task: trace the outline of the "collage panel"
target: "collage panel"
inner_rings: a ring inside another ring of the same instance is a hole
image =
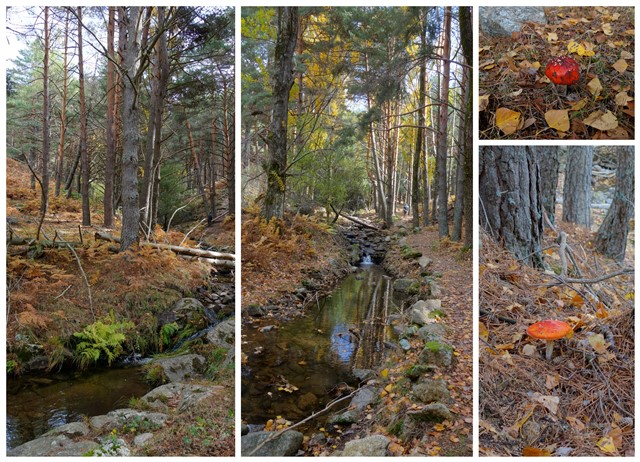
[[[231,7],[150,6],[32,7],[15,6],[6,8],[6,159],[6,332],[6,456],[234,456],[235,452],[235,226],[234,125],[235,9]]]
[[[633,146],[501,146],[480,146],[479,153],[479,385],[479,452],[481,456],[632,456],[634,452],[635,361],[634,268],[635,254],[634,189],[635,175]]]
[[[471,7],[254,7],[241,9],[242,251],[241,456],[472,456],[473,437],[472,202],[472,11]]]
[[[583,6],[479,7],[479,140],[635,140],[635,6]]]

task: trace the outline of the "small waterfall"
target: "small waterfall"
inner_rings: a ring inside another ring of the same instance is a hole
[[[373,263],[371,256],[369,254],[365,254],[362,258],[360,265],[372,265]]]

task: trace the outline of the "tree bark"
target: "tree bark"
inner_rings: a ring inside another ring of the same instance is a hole
[[[598,231],[595,242],[595,248],[599,252],[618,261],[623,261],[625,256],[627,240],[630,222],[634,215],[634,147],[618,147],[618,164],[616,170],[616,182],[614,198]]]
[[[534,153],[538,163],[540,171],[542,198],[542,204],[551,223],[555,223],[555,210],[557,199],[557,187],[559,174],[560,156],[558,147],[528,146],[530,152]]]
[[[574,223],[589,228],[591,223],[590,219],[591,205],[591,179],[593,152],[593,146],[587,146],[583,147],[574,147],[568,152],[565,172],[563,202],[563,213],[562,217],[563,221]]]
[[[269,155],[265,168],[267,176],[267,188],[263,210],[264,217],[269,220],[273,217],[282,218],[284,211],[284,200],[286,189],[287,146],[287,136],[289,97],[290,91],[294,82],[293,59],[297,41],[298,21],[298,7],[277,7],[277,34],[274,59],[275,65],[272,81],[273,101],[272,118],[267,139]]]
[[[42,199],[40,209],[41,215],[44,216],[48,210],[49,186],[49,167],[50,145],[50,112],[49,89],[49,48],[50,44],[49,19],[49,7],[44,7],[44,48],[43,71],[43,115],[42,113],[43,127],[42,156],[42,172],[41,176],[42,186]]]
[[[107,103],[106,126],[106,143],[103,204],[104,212],[104,227],[109,228],[113,227],[114,210],[113,208],[115,161],[116,156],[115,135],[115,103],[116,99],[115,76],[115,66],[114,62],[115,58],[114,42],[115,34],[115,7],[110,6],[107,27],[107,92],[106,97]]]
[[[55,193],[56,198],[60,195],[63,174],[64,154],[66,127],[66,117],[68,90],[68,63],[67,59],[68,55],[69,12],[67,9],[65,21],[64,46],[63,59],[63,89],[61,105],[60,122],[60,134],[58,148],[57,170],[56,174]]]
[[[538,166],[534,156],[525,147],[513,146],[487,146],[481,148],[479,172],[480,212],[480,223],[495,240],[504,244],[507,249],[526,264],[537,267],[542,267],[543,258],[541,245],[543,229],[542,218],[542,199]]]
[[[133,243],[138,241],[139,214],[138,201],[138,145],[139,139],[138,124],[139,110],[137,98],[138,69],[140,65],[139,56],[139,36],[138,25],[141,12],[140,7],[125,7],[122,18],[123,22],[120,26],[126,28],[127,35],[123,51],[123,79],[122,114],[123,136],[122,183],[122,226],[120,251],[126,251]]]
[[[474,224],[473,213],[473,105],[473,31],[471,13],[471,7],[460,7],[459,11],[460,23],[460,30],[461,42],[466,65],[471,66],[465,70],[468,72],[467,81],[467,85],[465,91],[465,102],[464,109],[465,113],[463,134],[464,144],[463,152],[464,164],[464,214],[465,228],[464,247],[471,248],[473,244],[473,226]]]
[[[448,212],[447,175],[446,161],[447,163],[447,135],[448,113],[449,78],[450,64],[449,58],[451,45],[450,37],[451,31],[451,6],[445,7],[443,30],[443,49],[442,53],[443,63],[443,73],[441,82],[440,101],[440,107],[438,127],[439,132],[438,137],[437,168],[438,194],[438,220],[439,236],[444,237],[449,235],[448,221],[447,218]]]
[[[78,59],[79,85],[80,125],[79,142],[81,169],[82,225],[85,226],[91,226],[91,216],[89,196],[90,164],[87,147],[87,117],[85,91],[82,33],[82,7],[77,7],[78,27]]]

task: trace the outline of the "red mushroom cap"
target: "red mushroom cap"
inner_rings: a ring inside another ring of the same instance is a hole
[[[545,74],[553,83],[563,85],[571,85],[577,82],[580,76],[579,65],[575,60],[567,56],[560,56],[552,59],[546,66]]]
[[[527,329],[527,333],[534,338],[546,340],[556,340],[565,337],[572,329],[568,323],[556,320],[543,320],[532,325]]]

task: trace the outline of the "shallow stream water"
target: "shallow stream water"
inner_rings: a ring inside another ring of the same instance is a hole
[[[9,449],[36,438],[54,428],[70,422],[81,421],[84,416],[93,416],[105,414],[115,409],[127,407],[130,397],[140,397],[147,393],[151,387],[143,382],[139,368],[106,369],[81,373],[56,374],[43,378],[25,377],[17,379],[8,379],[7,388],[6,444]]]
[[[280,416],[295,422],[309,415],[343,392],[346,386],[358,385],[352,370],[375,368],[384,360],[386,342],[392,339],[394,335],[385,318],[397,310],[392,297],[392,280],[376,265],[363,265],[359,271],[346,277],[332,294],[319,301],[315,307],[309,307],[304,317],[296,318],[268,332],[262,333],[252,328],[244,329],[242,348],[248,359],[243,366],[242,389],[242,416],[244,421],[250,424],[263,424],[268,420]]]

